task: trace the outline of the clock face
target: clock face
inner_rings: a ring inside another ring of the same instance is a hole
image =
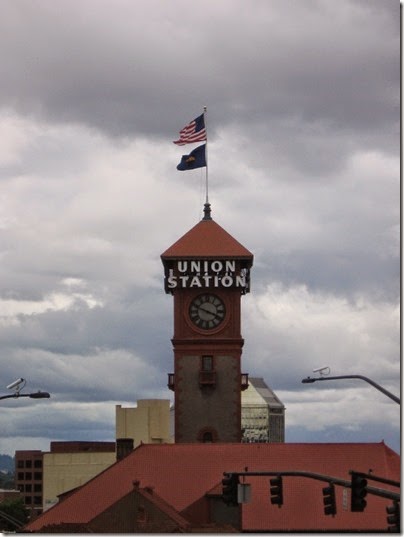
[[[192,322],[199,328],[205,330],[210,330],[219,326],[224,320],[226,312],[225,306],[222,300],[214,294],[201,294],[192,301],[189,308],[189,315]]]

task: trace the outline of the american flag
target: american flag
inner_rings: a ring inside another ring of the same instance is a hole
[[[180,131],[180,138],[176,141],[172,142],[178,145],[185,145],[191,143],[202,141],[206,140],[206,132],[204,118],[204,113],[192,121],[187,125]]]

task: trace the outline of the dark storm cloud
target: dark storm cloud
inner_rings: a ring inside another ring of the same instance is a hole
[[[167,6],[159,2],[87,2],[85,10],[76,2],[59,4],[46,0],[38,2],[7,2],[3,7],[0,40],[3,53],[1,103],[24,113],[37,115],[59,122],[79,122],[103,130],[111,135],[135,135],[174,136],[173,129],[182,127],[190,112],[207,103],[214,111],[213,129],[232,122],[269,127],[268,117],[298,118],[307,125],[325,122],[336,130],[369,132],[382,128],[389,137],[397,133],[398,96],[393,92],[399,79],[398,44],[399,12],[396,3],[388,2],[377,5],[378,17],[374,16],[375,5],[354,1],[350,2],[275,0],[269,3],[255,0],[247,7],[243,2],[230,2],[195,4],[190,11],[187,2],[175,0]]]
[[[66,310],[52,311],[27,315],[19,314],[16,318],[16,322],[7,327],[2,328],[0,341],[3,348],[7,348],[9,353],[14,353],[19,350],[32,352],[41,350],[54,356],[55,361],[69,361],[69,355],[82,356],[85,364],[85,357],[91,357],[101,352],[107,352],[116,349],[139,356],[157,368],[167,367],[167,343],[171,335],[171,326],[165,322],[170,313],[170,304],[163,300],[162,291],[159,297],[149,291],[149,297],[139,291],[135,299],[129,304],[128,297],[121,301],[91,308],[82,301],[78,300]],[[153,347],[149,346],[153,339]]]

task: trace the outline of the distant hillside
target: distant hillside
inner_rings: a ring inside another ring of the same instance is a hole
[[[9,472],[14,473],[15,466],[14,459],[14,458],[9,455],[4,454],[0,454],[0,472]]]

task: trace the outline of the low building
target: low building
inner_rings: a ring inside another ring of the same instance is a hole
[[[116,461],[116,457],[115,442],[59,441],[61,442],[51,442],[50,451],[43,454],[43,510],[47,510],[58,502],[59,495],[82,485],[107,468]]]
[[[0,503],[4,502],[5,501],[11,501],[18,500],[22,498],[22,494],[19,490],[9,489],[0,489]]]
[[[61,442],[51,442],[49,453],[38,450],[20,450],[15,452],[15,485],[22,495],[25,507],[30,510],[33,517],[57,503],[59,495],[83,484],[116,461],[116,453],[115,442],[59,441]]]

